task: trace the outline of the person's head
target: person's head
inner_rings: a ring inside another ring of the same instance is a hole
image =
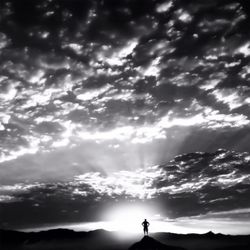
[[[143,221],[148,221],[146,219]]]

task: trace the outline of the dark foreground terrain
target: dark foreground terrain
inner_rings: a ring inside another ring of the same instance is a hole
[[[193,250],[237,250],[241,249],[250,250],[250,235],[235,236],[219,234],[215,234],[211,232],[204,234],[189,234],[185,235],[168,233],[159,233],[151,234],[150,236],[130,238],[123,238],[112,232],[101,230],[86,232],[76,232],[72,230],[62,229],[58,229],[54,230],[37,232],[23,232],[0,230],[0,249],[3,250],[79,250],[148,250],[182,250],[186,249]]]

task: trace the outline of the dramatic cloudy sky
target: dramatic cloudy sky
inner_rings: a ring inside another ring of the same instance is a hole
[[[0,5],[0,226],[6,228],[35,228],[51,225],[96,223],[107,219],[102,212],[117,206],[133,204],[142,208],[149,207],[153,212],[152,216],[170,227],[193,231],[212,229],[219,232],[234,233],[250,233],[250,87],[249,83],[250,73],[250,5],[244,0],[84,0],[1,0]]]

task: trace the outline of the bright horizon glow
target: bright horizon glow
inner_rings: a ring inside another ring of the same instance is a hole
[[[119,231],[124,233],[135,234],[142,231],[142,222],[146,219],[149,221],[153,220],[157,215],[155,215],[153,209],[140,205],[120,205],[106,212],[105,216],[104,214],[104,219],[108,221],[113,232],[114,231]]]
[[[250,235],[250,221],[231,221],[220,219],[186,219],[176,219],[176,221],[170,220],[172,221],[148,220],[150,223],[149,231],[149,235],[152,233],[162,232],[164,233],[189,234],[191,233],[202,234],[206,233],[210,231],[217,233],[236,235]],[[37,232],[41,231],[61,228],[66,229],[70,229],[76,231],[90,231],[103,229],[104,230],[116,233],[118,237],[132,237],[138,235],[143,235],[143,230],[141,225],[142,221],[140,222],[132,232],[124,230],[122,230],[117,227],[117,223],[110,221],[100,221],[96,222],[77,223],[67,224],[61,224],[59,225],[39,227],[35,228],[19,229],[19,231],[30,232]],[[137,227],[138,231],[135,231]]]
[[[174,219],[169,219],[160,215],[159,210],[154,207],[147,206],[144,204],[121,204],[104,211],[102,220],[93,222],[87,222],[66,224],[50,225],[42,227],[22,229],[19,231],[24,231],[28,232],[32,231],[37,232],[43,230],[47,230],[60,228],[69,229],[76,231],[87,231],[100,230],[100,229],[112,232],[121,238],[134,237],[134,236],[143,235],[143,230],[142,223],[144,219],[147,219],[150,224],[149,229],[149,234],[160,232],[167,232],[179,234],[191,234],[189,233],[203,234],[210,231],[217,233],[236,235],[250,235],[250,220],[242,220],[238,221],[237,218],[233,219],[226,218],[222,215],[233,214],[236,214],[240,212],[248,212],[250,208],[237,210],[233,210],[207,214],[202,216],[186,217],[182,217]],[[213,216],[221,216],[217,218],[213,218]]]
[[[150,224],[149,229],[149,235],[152,233],[163,232],[167,232],[179,234],[191,234],[189,233],[203,234],[210,231],[217,233],[236,235],[250,235],[250,220],[241,220],[239,221],[237,217],[229,219],[228,217],[224,217],[225,215],[245,213],[248,213],[250,208],[244,209],[240,209],[218,212],[213,212],[203,215],[187,217],[181,217],[173,219],[169,219],[161,214],[162,210],[158,207],[141,203],[125,203],[106,208],[101,215],[100,221],[73,223],[52,225],[48,225],[40,227],[27,228],[18,230],[28,232],[32,231],[36,232],[44,230],[56,229],[60,228],[69,229],[76,231],[88,231],[99,230],[101,229],[115,233],[120,238],[129,238],[140,235],[143,235],[143,230],[142,223],[146,218]]]

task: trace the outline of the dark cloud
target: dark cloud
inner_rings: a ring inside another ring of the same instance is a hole
[[[44,225],[48,223],[70,223],[82,221],[100,221],[102,211],[112,204],[133,201],[142,202],[148,204],[154,203],[162,208],[162,216],[173,218],[206,215],[232,211],[248,209],[250,205],[248,196],[250,185],[249,181],[250,171],[249,167],[250,157],[249,153],[238,153],[220,149],[213,153],[196,152],[178,156],[168,163],[143,170],[139,169],[135,171],[122,171],[106,176],[97,172],[88,173],[76,176],[73,181],[48,184],[35,183],[31,185],[23,183],[12,185],[4,185],[0,187],[1,209],[3,215],[1,223],[9,223],[9,226],[21,226]],[[27,209],[31,212],[26,213]]]

